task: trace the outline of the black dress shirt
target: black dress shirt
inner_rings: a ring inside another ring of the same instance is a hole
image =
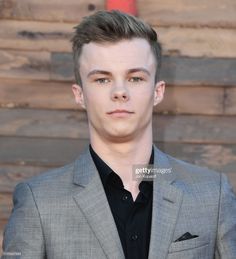
[[[134,202],[130,192],[124,189],[123,183],[120,177],[97,155],[90,145],[90,152],[96,167],[100,175],[101,179],[116,225],[126,259],[147,259],[149,250],[150,236],[151,229],[152,209],[153,183],[152,181],[142,181],[139,185],[140,191]],[[153,164],[154,158],[154,151],[152,147],[152,153],[150,159],[149,164]]]

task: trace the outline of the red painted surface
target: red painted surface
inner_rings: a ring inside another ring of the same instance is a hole
[[[136,0],[107,0],[106,3],[106,10],[119,10],[123,12],[135,15],[137,15]]]

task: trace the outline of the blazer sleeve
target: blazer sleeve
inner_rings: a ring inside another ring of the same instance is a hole
[[[2,259],[45,259],[45,251],[43,234],[41,224],[40,217],[34,197],[34,196],[30,187],[27,183],[19,183],[15,188],[13,195],[13,204],[14,206],[11,215],[7,224],[4,231],[2,249],[3,247],[3,254]]]
[[[218,227],[218,228],[215,258],[226,259],[236,259],[236,197],[232,187],[229,183],[225,174],[221,174],[221,189],[219,203]]]

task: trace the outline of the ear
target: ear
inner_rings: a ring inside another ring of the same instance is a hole
[[[164,97],[165,87],[165,83],[164,81],[160,81],[158,82],[157,82],[155,86],[154,97],[154,101],[153,105],[155,106],[160,103],[163,99]]]
[[[74,84],[72,85],[72,89],[75,99],[76,103],[81,105],[81,108],[82,106],[85,110],[86,108],[84,99],[84,95],[83,92],[82,87],[76,84]]]

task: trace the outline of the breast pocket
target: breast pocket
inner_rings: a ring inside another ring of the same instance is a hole
[[[173,253],[182,251],[187,250],[194,249],[206,246],[210,243],[209,242],[208,236],[201,236],[199,237],[190,239],[182,241],[174,242],[170,245],[169,249],[169,253]]]

